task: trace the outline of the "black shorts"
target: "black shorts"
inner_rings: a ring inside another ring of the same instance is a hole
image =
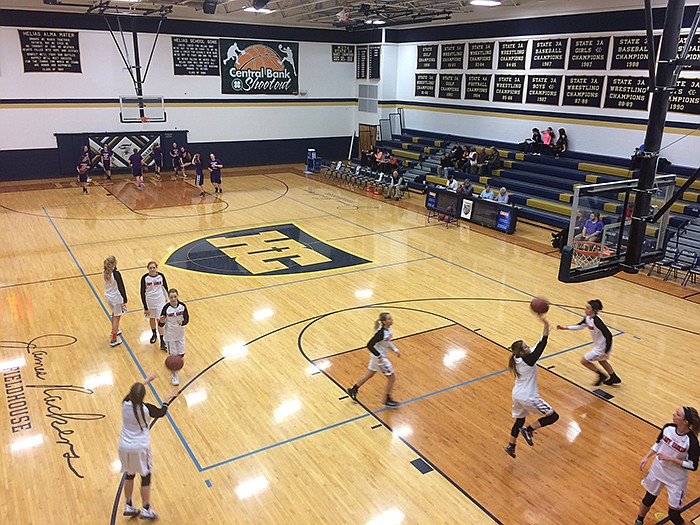
[[[214,184],[221,184],[221,174],[219,173],[217,174],[211,173],[210,178],[211,183]]]
[[[172,158],[172,166],[175,171],[181,167],[180,158],[178,157],[176,158]]]
[[[84,183],[86,183],[88,179],[88,175],[87,172],[84,174],[78,174],[78,178],[79,182]]]
[[[132,176],[135,177],[139,177],[143,175],[143,169],[141,168],[132,168]]]
[[[106,171],[111,170],[111,163],[108,161],[104,161],[103,164],[103,169]]]
[[[195,185],[198,186],[202,186],[204,183],[204,175],[202,174],[196,174],[195,177]]]

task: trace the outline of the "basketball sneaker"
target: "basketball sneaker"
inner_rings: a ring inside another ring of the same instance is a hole
[[[504,448],[505,452],[509,454],[512,458],[516,458],[516,454],[515,447],[511,444],[510,444]]]
[[[644,521],[638,517],[637,518],[634,523],[634,525],[643,525]]]
[[[92,181],[92,180],[89,176],[87,179],[87,183],[91,183]]]
[[[153,510],[152,508],[146,509],[145,508],[141,510],[140,517],[142,519],[149,519],[153,520],[157,519],[157,514]]]
[[[595,381],[594,386],[600,386],[605,381],[608,379],[607,375],[601,372],[598,372],[598,378],[596,382]]]
[[[205,195],[205,192],[203,191],[201,192],[200,192],[199,196],[202,197],[206,196]]]
[[[120,339],[115,339],[110,341],[110,345],[111,347],[115,347],[123,343],[122,342]]]
[[[161,337],[160,345],[160,349],[164,351],[167,351],[167,347],[165,342]]]
[[[520,431],[523,437],[529,446],[533,446],[533,433],[530,431],[525,427],[524,427],[520,429]]]
[[[351,399],[355,401],[357,400],[358,387],[354,386],[347,389],[346,390],[346,391]]]
[[[178,386],[179,384],[179,379],[177,373],[173,372],[172,374],[172,378],[171,382],[173,386]]]
[[[154,332],[151,337],[150,340],[150,344],[155,344],[157,341],[157,333]]]
[[[125,507],[123,515],[126,516],[132,517],[137,516],[141,513],[140,509],[137,508],[132,505],[126,504]]]
[[[400,404],[400,403],[394,400],[389,396],[388,395],[384,403],[387,408],[397,408]]]
[[[610,386],[615,385],[621,383],[621,379],[616,375],[618,374],[613,373],[607,380],[603,381],[603,384]]]

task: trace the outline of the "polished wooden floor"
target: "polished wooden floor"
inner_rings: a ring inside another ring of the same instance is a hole
[[[191,181],[149,179],[141,192],[119,177],[114,185],[93,185],[89,197],[64,180],[0,186],[0,371],[3,375],[0,412],[3,523],[50,524],[123,523],[117,450],[121,400],[133,382],[154,371],[159,373],[147,400],[163,399],[173,388],[142,313],[138,286],[147,262],[154,259],[188,306],[187,355],[177,401],[152,431],[154,466],[152,503],[163,523],[276,523],[619,524],[632,523],[642,491],[637,463],[677,405],[700,405],[700,304],[646,285],[652,281],[613,278],[569,286],[556,281],[558,261],[546,246],[550,232],[522,222],[511,239],[475,226],[455,228],[426,220],[419,197],[398,204],[303,177],[296,166],[224,171],[224,195],[200,199]],[[577,363],[591,341],[584,332],[553,332],[539,373],[542,396],[562,415],[558,423],[537,433],[534,448],[520,442],[515,461],[503,452],[512,422],[506,347],[516,338],[536,342],[542,327],[526,305],[535,294],[555,303],[548,316],[553,324],[577,323],[587,299],[600,298],[606,307],[603,315],[615,336],[613,362],[624,384],[605,388],[609,401],[594,394],[591,374]],[[228,265],[224,252],[197,252],[200,238],[290,224],[311,237],[316,260],[333,258],[321,246],[365,260],[348,266],[340,256],[335,268],[297,265],[293,273],[260,273],[263,257],[243,275],[196,271],[198,259]],[[396,398],[405,403],[395,410],[382,409],[383,377],[376,376],[362,388],[356,404],[343,391],[365,371],[373,321],[380,311],[391,311],[400,358],[391,358],[397,370]],[[102,297],[102,260],[115,254],[129,294],[129,311],[122,320],[123,346],[108,346],[109,325]],[[689,522],[700,514],[700,474],[691,474],[685,517]],[[165,263],[175,251],[186,254],[178,263]],[[653,510],[665,512],[665,494]]]

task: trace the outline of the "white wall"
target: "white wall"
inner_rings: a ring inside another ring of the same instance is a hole
[[[542,129],[548,126],[567,129],[571,150],[623,157],[631,155],[634,149],[644,141],[645,120],[649,114],[641,111],[527,104],[515,104],[470,100],[458,100],[422,97],[415,97],[414,93],[417,53],[417,46],[424,42],[398,45],[396,99],[402,101],[435,104],[447,104],[455,107],[456,111],[415,108],[405,108],[406,126],[413,129],[512,142],[520,142],[529,136],[531,128],[536,127]],[[697,152],[700,148],[700,133],[696,133],[669,147],[662,154],[678,165],[697,166],[699,158]],[[578,114],[600,117],[614,117],[644,120],[642,124],[607,123],[602,120],[593,122],[575,118]],[[697,115],[669,113],[667,121],[697,124],[700,119]],[[664,138],[664,145],[675,141],[690,131],[677,128],[667,128]],[[528,74],[528,70],[507,72],[492,70],[469,71],[464,69],[447,72],[489,74],[501,73]],[[612,71],[608,70],[606,74],[626,76],[645,75],[645,71]],[[503,38],[499,40],[555,38],[559,35],[548,35],[541,37],[536,36]],[[551,70],[545,73],[538,69],[539,74],[580,74],[581,72]],[[483,113],[493,108],[508,109],[509,114]],[[550,113],[560,113],[561,117],[540,117],[537,112]],[[700,72],[686,72],[683,77],[700,77]],[[528,66],[532,47],[530,44],[526,61]],[[473,112],[462,108],[468,107],[477,109]],[[437,85],[439,81],[439,71],[420,71],[438,73]],[[590,73],[605,75],[604,71]],[[641,34],[637,31],[628,34]],[[498,61],[495,55],[494,64]],[[601,35],[609,36],[608,32]]]
[[[242,97],[221,94],[221,77],[174,76],[172,62],[171,35],[161,35],[157,43],[152,64],[144,85],[144,94],[165,96],[168,122],[159,124],[121,124],[118,104],[73,106],[51,103],[39,108],[32,104],[18,108],[0,105],[0,120],[13,125],[0,127],[0,150],[50,148],[57,146],[53,134],[92,131],[128,131],[146,129],[188,129],[190,142],[229,141],[286,138],[349,136],[355,128],[355,104],[330,102],[301,104],[245,105],[250,99],[281,98],[296,102],[314,99],[356,98],[355,64],[333,63],[331,59],[331,44],[302,42],[299,51],[299,89],[305,96],[277,96],[253,95]],[[48,99],[115,99],[122,95],[135,95],[132,81],[108,32],[80,30],[79,35],[82,73],[24,73],[17,29],[3,26],[0,30],[0,96],[4,99],[29,99],[33,101]],[[142,67],[146,65],[154,37],[150,34],[139,34]],[[168,105],[168,98],[192,101]],[[244,103],[216,105],[233,99]],[[216,99],[204,105],[197,99]],[[126,39],[132,56],[130,34]]]

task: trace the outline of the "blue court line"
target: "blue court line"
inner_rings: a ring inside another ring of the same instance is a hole
[[[211,488],[212,486],[212,484],[210,480],[206,478],[205,483],[208,488]]]
[[[369,417],[371,413],[366,413],[343,421],[291,438],[251,451],[229,459],[224,460],[214,464],[205,467],[200,470],[204,471],[212,469],[259,453],[299,440],[337,427]]]
[[[109,312],[106,308],[99,295],[88,278],[80,264],[46,209],[42,207],[42,209],[79,271],[85,281],[94,295],[107,318],[111,321],[111,316]],[[169,413],[166,413],[166,416],[189,455],[198,470],[201,471],[201,467],[181,432]],[[142,377],[145,379],[147,375],[132,350],[123,334],[121,337],[123,344]],[[162,401],[152,384],[148,383],[148,387],[158,403],[162,405]]]
[[[699,503],[700,503],[700,497],[698,497],[683,507],[682,506],[681,512],[685,512]],[[671,518],[667,517],[657,523],[656,525],[663,525],[669,522]]]

